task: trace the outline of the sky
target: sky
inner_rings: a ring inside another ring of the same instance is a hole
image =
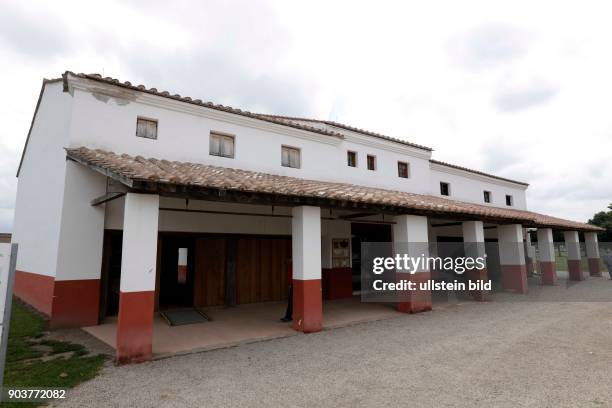
[[[608,23],[612,10],[605,2],[521,1],[305,1],[106,1],[85,7],[83,2],[55,1],[0,1],[0,120],[0,232],[11,231],[17,182],[15,174],[43,79],[59,77],[65,71],[96,73],[250,111],[329,119],[435,148],[434,158],[529,183],[528,209],[583,222],[612,202],[612,24]]]

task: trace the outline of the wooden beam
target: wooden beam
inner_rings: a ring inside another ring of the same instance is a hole
[[[123,196],[127,193],[124,192],[110,192],[94,199],[90,202],[91,206],[97,206],[102,204],[113,200]]]

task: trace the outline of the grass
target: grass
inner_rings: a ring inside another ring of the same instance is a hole
[[[104,363],[105,356],[101,355],[90,356],[83,346],[75,343],[53,340],[44,338],[47,321],[40,315],[30,309],[14,298],[13,303],[6,362],[4,388],[71,388],[96,376]],[[43,404],[39,402],[24,403],[20,402],[2,403],[1,407],[35,407]]]

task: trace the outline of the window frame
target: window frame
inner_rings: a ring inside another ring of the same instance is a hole
[[[289,145],[283,145],[285,144],[281,145],[281,167],[300,169],[301,167],[302,162],[301,157],[301,148]],[[285,149],[297,151],[298,155],[298,161],[297,166],[291,166],[290,164],[286,165],[283,162],[283,150]]]
[[[376,171],[377,169],[377,159],[376,155],[368,154],[366,156],[366,166],[367,170],[372,171]],[[371,169],[370,167],[370,159],[372,159],[372,163],[373,165]]]
[[[492,192],[488,190],[483,190],[483,201],[488,204],[492,203]],[[488,202],[487,200],[488,197]]]
[[[358,166],[358,153],[355,151],[351,150],[347,150],[347,166],[350,167],[357,168]],[[354,160],[354,162],[352,166],[350,160],[350,159],[351,155],[353,156]]]
[[[410,166],[409,162],[399,161],[397,163],[397,173],[399,178],[409,179],[410,177]],[[405,177],[401,175],[400,168],[401,165],[405,165],[406,167],[406,175]]]
[[[137,115],[137,120],[135,132],[136,137],[139,137],[145,139],[152,140],[156,140],[158,139],[159,129],[159,121],[156,119],[139,115],[138,117]],[[147,135],[140,135],[138,131],[140,121],[148,122],[156,124],[155,125],[155,133],[154,137],[151,137]]]
[[[505,196],[505,204],[510,207],[514,206],[514,202],[513,195],[507,194]]]
[[[450,197],[451,195],[451,186],[450,182],[440,181],[440,195],[446,197]],[[443,194],[442,187],[443,189],[443,185],[446,186],[447,194]]]
[[[223,132],[211,130],[209,133],[209,155],[217,157],[228,158],[234,159],[236,154],[236,137],[235,135]],[[221,154],[213,153],[211,149],[211,144],[213,136],[224,138],[232,140],[232,155],[225,155]]]

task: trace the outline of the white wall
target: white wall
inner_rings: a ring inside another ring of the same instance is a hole
[[[440,196],[440,182],[445,182],[450,183],[450,197],[444,197],[452,199],[497,207],[512,208],[523,210],[527,209],[525,187],[500,180],[489,178],[452,168],[446,168],[436,164],[431,164],[430,189],[432,195]],[[488,204],[484,202],[484,190],[492,192],[492,202]],[[505,198],[506,194],[513,195],[513,203],[512,207],[506,206]]]
[[[101,270],[105,210],[103,205],[94,207],[90,205],[91,200],[104,194],[106,190],[106,178],[102,175],[73,162],[67,162],[65,179],[65,185],[58,252],[56,280],[99,279]]]
[[[68,132],[71,117],[72,99],[69,94],[62,92],[62,83],[51,83],[46,85],[32,130],[18,180],[14,225],[12,241],[19,243],[17,270],[51,276],[55,276],[56,271],[58,247],[64,190],[66,164],[64,146],[68,145]]]

